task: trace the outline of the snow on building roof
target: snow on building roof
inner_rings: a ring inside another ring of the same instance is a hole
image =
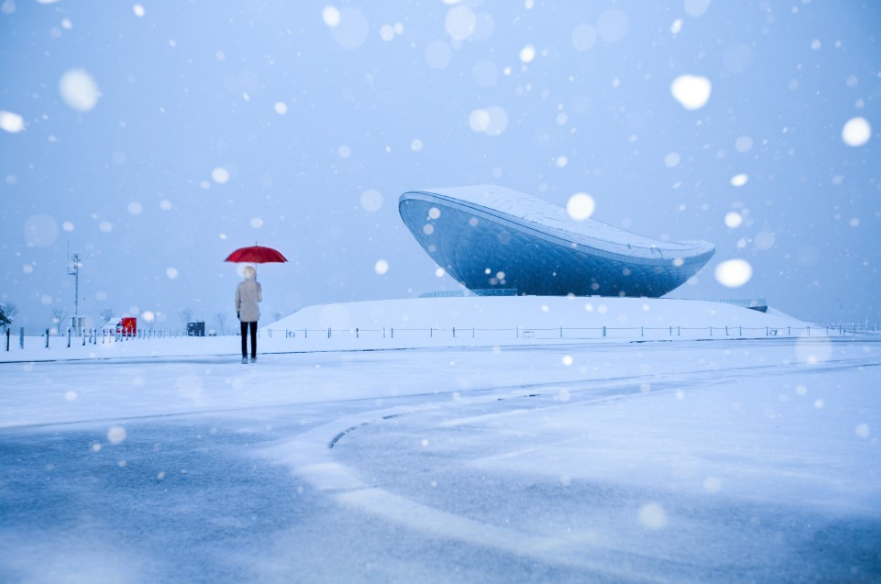
[[[520,223],[547,234],[578,244],[615,253],[644,258],[657,258],[657,251],[670,258],[677,257],[687,258],[704,254],[714,249],[714,244],[700,240],[687,240],[679,242],[662,241],[629,232],[591,218],[577,220],[571,217],[564,208],[534,196],[497,185],[477,185],[461,187],[450,187],[412,191],[403,194],[402,199],[415,195],[422,195],[442,199],[451,204],[467,207]]]

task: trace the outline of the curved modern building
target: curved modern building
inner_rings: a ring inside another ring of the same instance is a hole
[[[402,194],[398,203],[401,217],[419,243],[439,266],[470,290],[506,290],[523,295],[582,295],[659,297],[678,287],[703,267],[715,252],[714,245],[704,241],[663,242],[631,233],[590,218],[580,221],[571,218],[563,208],[532,196],[499,186],[476,186],[413,191]]]

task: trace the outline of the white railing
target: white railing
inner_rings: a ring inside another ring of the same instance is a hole
[[[633,327],[610,326],[592,327],[521,327],[485,328],[475,327],[423,328],[385,327],[379,328],[259,329],[258,337],[295,342],[304,341],[316,342],[321,339],[344,339],[357,345],[359,340],[408,340],[423,343],[451,341],[456,342],[478,341],[581,340],[619,339],[624,340],[671,340],[804,337],[809,336],[833,336],[842,337],[877,334],[881,331],[875,327],[855,325],[839,325],[792,327],[749,327],[738,325],[701,327],[670,326],[658,327],[637,326]],[[12,336],[10,328],[5,331],[5,350],[24,349],[26,341],[48,348],[111,344],[151,339],[177,339],[193,337],[186,329],[159,329],[128,332],[97,329],[85,329],[78,334],[70,329],[58,333],[45,328],[39,335],[26,335],[23,327],[17,335]],[[239,337],[237,332],[221,335]]]
[[[5,330],[5,350],[9,351],[16,345],[21,349],[25,348],[26,338],[29,343],[37,339],[45,348],[56,347],[59,343],[63,346],[69,347],[79,345],[83,346],[151,339],[165,339],[191,337],[196,336],[184,329],[145,329],[134,331],[117,331],[101,329],[85,329],[78,331],[69,328],[62,331],[54,331],[50,329],[45,329],[37,335],[26,335],[25,330],[22,326],[15,337],[16,342],[12,341],[11,329]],[[218,336],[214,334],[210,336]]]
[[[327,329],[262,329],[269,338],[298,339],[336,338],[341,336],[353,339],[370,338],[383,338],[392,339],[404,337],[411,338],[443,338],[458,339],[463,338],[568,339],[574,340],[612,338],[644,338],[648,339],[669,338],[681,338],[796,337],[816,335],[839,336],[852,336],[878,332],[873,328],[836,326],[772,327],[747,327],[739,325],[696,327],[673,326],[657,327],[638,326],[634,327],[556,327],[548,328],[526,327],[496,328],[460,327],[440,328],[408,328],[402,327]]]

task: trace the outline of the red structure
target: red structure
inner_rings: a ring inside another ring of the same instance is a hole
[[[137,318],[133,317],[124,317],[118,322],[116,329],[117,334],[133,337],[137,335]]]

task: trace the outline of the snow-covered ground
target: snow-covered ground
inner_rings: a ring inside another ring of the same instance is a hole
[[[720,302],[672,299],[526,296],[522,297],[457,297],[356,302],[310,306],[260,328],[259,352],[268,353],[455,347],[528,346],[539,343],[675,341],[726,338],[770,338],[791,337],[804,339],[807,352],[813,350],[812,338],[843,335],[847,332],[797,320],[772,308],[764,313]],[[166,355],[233,355],[240,351],[239,340],[228,336],[193,338],[167,336],[118,340],[100,332],[95,336],[70,339],[66,336],[50,336],[48,349],[45,337],[27,336],[23,343],[13,334],[9,351],[0,350],[0,361],[42,361],[64,359],[90,359],[158,357]]]
[[[387,350],[262,354],[256,364],[241,365],[233,355],[175,356],[0,364],[0,582],[744,582],[877,581],[881,576],[881,391],[881,345],[873,338],[814,337],[627,342],[563,341]]]

